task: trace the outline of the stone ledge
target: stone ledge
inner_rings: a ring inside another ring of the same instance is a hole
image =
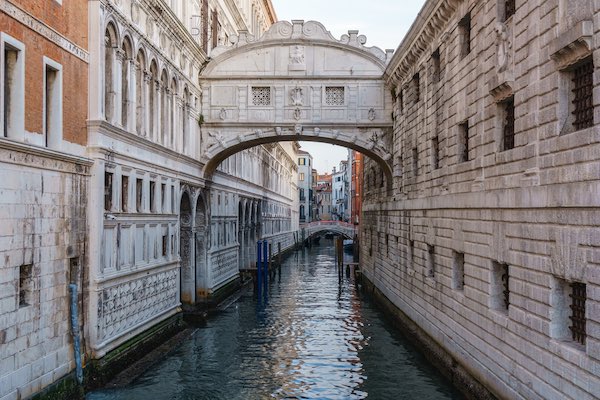
[[[593,45],[592,41],[593,37],[593,21],[581,21],[571,29],[560,35],[555,39],[549,43],[549,50],[550,56],[555,62],[560,70],[570,67],[581,60],[592,54]]]

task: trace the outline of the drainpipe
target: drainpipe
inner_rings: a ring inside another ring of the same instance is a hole
[[[81,356],[80,347],[80,335],[78,327],[78,322],[77,289],[77,284],[70,284],[69,287],[71,298],[70,296],[71,304],[70,302],[71,318],[71,332],[73,337],[74,343],[74,354],[76,366],[76,375],[78,383],[81,384],[83,383],[83,373]]]

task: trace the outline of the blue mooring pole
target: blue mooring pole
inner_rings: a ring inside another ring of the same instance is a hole
[[[257,241],[257,265],[256,263],[257,269],[257,286],[258,292],[260,297],[262,281],[262,256],[261,258],[262,250],[262,243],[261,241]]]
[[[265,295],[268,288],[269,268],[269,244],[267,240],[266,239],[263,243],[263,271],[264,275],[263,277],[265,289]]]

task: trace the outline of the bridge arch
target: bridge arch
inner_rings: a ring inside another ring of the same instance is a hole
[[[209,179],[220,163],[233,154],[258,145],[284,141],[313,141],[335,144],[356,150],[379,163],[389,188],[392,181],[392,153],[392,95],[385,82],[384,72],[391,55],[375,47],[365,47],[366,37],[353,30],[337,40],[319,22],[295,20],[278,22],[259,38],[255,38],[242,31],[230,47],[220,46],[212,51],[213,58],[202,71],[200,78],[202,89],[202,121],[203,142],[201,152],[205,167],[202,174]]]

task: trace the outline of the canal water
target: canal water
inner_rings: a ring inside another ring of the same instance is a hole
[[[370,301],[358,292],[350,275],[339,278],[332,241],[321,240],[321,245],[294,253],[284,263],[279,274],[269,282],[268,298],[257,299],[257,294],[250,289],[236,301],[198,328],[191,338],[127,387],[95,391],[87,395],[87,400],[181,400],[224,399],[228,400],[281,399],[405,399],[431,400],[464,398],[405,339],[385,318]]]

